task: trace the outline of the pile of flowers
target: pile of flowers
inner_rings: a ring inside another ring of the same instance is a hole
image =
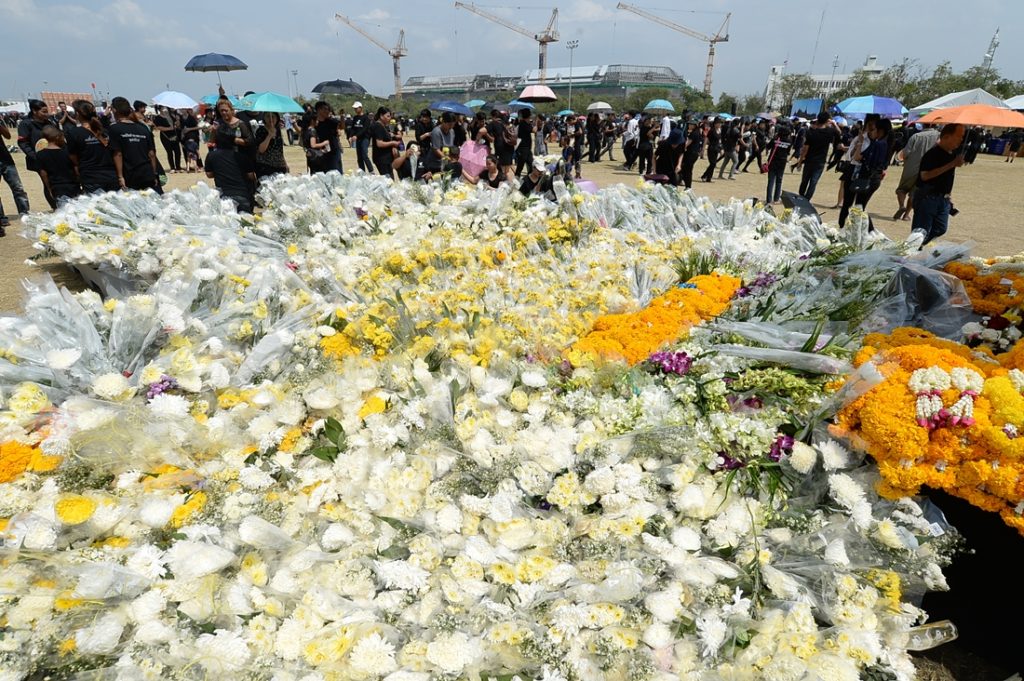
[[[559,186],[555,203],[514,193],[330,175],[278,178],[261,190],[262,215],[242,218],[204,186],[160,198],[143,192],[84,198],[29,220],[41,252],[82,266],[103,292],[69,293],[48,282],[31,285],[22,316],[0,319],[0,669],[6,679],[83,674],[110,679],[448,679],[802,679],[914,678],[909,650],[924,648],[918,596],[945,587],[942,572],[958,540],[955,530],[929,522],[917,500],[877,495],[878,471],[820,429],[859,328],[887,282],[889,254],[853,259],[872,243],[863,219],[841,232],[800,216],[781,220],[746,201],[721,205],[664,187],[614,188],[589,197]],[[966,382],[976,425],[984,418],[985,389]],[[808,304],[804,291],[829,290]]]
[[[1024,343],[1020,343],[1010,352],[994,356],[940,338],[920,329],[898,329],[890,336],[875,334],[867,336],[857,360],[862,375],[874,376],[875,385],[847,405],[838,415],[833,434],[849,438],[876,459],[883,480],[878,491],[892,499],[918,494],[923,487],[946,491],[983,509],[999,513],[1004,522],[1024,533],[1024,440],[1019,437],[1024,425]]]

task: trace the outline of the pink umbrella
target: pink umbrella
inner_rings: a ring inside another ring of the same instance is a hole
[[[459,161],[462,165],[464,170],[470,175],[476,177],[485,169],[488,150],[486,144],[480,144],[474,141],[466,141],[460,149]]]
[[[538,102],[549,102],[556,101],[557,97],[549,87],[542,85],[532,85],[526,87],[517,99],[521,101],[533,103]]]

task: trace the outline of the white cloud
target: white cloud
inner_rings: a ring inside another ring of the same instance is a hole
[[[387,20],[391,17],[390,12],[377,8],[366,14],[359,15],[357,19],[364,21],[372,21],[377,22]]]
[[[625,12],[615,10],[611,4],[601,4],[592,0],[576,0],[569,11],[564,13],[560,13],[560,21],[564,15],[571,17],[574,23],[583,22],[601,22],[614,21],[621,17]]]

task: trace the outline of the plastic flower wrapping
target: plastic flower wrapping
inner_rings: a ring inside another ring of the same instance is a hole
[[[426,681],[430,679],[663,680],[914,678],[910,655],[942,639],[917,604],[925,591],[945,588],[942,571],[959,543],[957,533],[911,484],[887,483],[846,420],[851,449],[831,437],[826,421],[852,399],[869,400],[880,378],[864,376],[862,340],[917,321],[898,283],[906,268],[931,269],[942,257],[909,261],[895,245],[877,240],[859,215],[845,233],[789,213],[779,218],[746,201],[718,204],[664,187],[610,188],[589,196],[557,184],[555,202],[457,185],[420,185],[333,174],[272,179],[261,191],[262,214],[242,217],[205,184],[161,198],[148,193],[100,194],[27,219],[41,252],[77,265],[96,289],[73,294],[45,280],[29,284],[23,314],[0,319],[0,678],[222,679]],[[984,422],[987,434],[1011,418],[986,412],[987,391],[1019,389],[1016,373],[993,386],[949,359],[947,376],[921,376],[925,418],[900,425],[927,433]],[[929,401],[933,385],[957,393],[956,425]],[[914,408],[915,391],[903,381],[900,405]]]

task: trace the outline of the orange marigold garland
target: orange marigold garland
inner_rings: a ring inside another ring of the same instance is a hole
[[[572,346],[569,354],[574,363],[587,356],[609,359],[622,359],[632,365],[643,361],[664,345],[678,340],[693,326],[718,315],[725,310],[741,284],[740,278],[714,273],[694,277],[680,287],[674,288],[656,298],[645,308],[635,313],[603,315],[596,320],[590,333]]]
[[[881,475],[878,492],[889,498],[918,494],[922,487],[943,490],[983,509],[999,513],[1004,521],[1024,535],[1024,372],[1016,365],[1024,359],[1024,341],[996,358],[938,338],[919,329],[899,329],[891,335],[873,334],[865,339],[865,347],[857,357],[858,366],[871,360],[884,379],[841,410],[831,431],[874,456]]]

